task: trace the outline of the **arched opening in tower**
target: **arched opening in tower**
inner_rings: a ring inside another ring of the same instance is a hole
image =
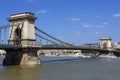
[[[15,43],[13,43],[17,45],[21,44],[21,36],[22,30],[20,28],[16,28],[15,33]]]

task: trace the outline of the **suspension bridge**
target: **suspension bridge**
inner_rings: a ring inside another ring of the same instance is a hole
[[[75,46],[69,43],[63,41],[54,37],[42,30],[38,27],[34,25],[36,18],[33,13],[29,12],[23,12],[21,13],[13,14],[8,18],[9,24],[10,25],[0,26],[0,49],[6,51],[6,56],[4,60],[3,61],[3,65],[22,65],[27,64],[30,62],[28,61],[34,60],[35,64],[40,64],[40,60],[37,59],[37,51],[40,50],[50,50],[54,49],[61,50],[83,50],[98,51],[102,53],[113,53],[117,56],[120,56],[120,52],[119,51],[104,49],[99,48],[95,48],[80,46]]]

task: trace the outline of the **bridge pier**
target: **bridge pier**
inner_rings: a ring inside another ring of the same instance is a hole
[[[17,50],[19,49],[15,50],[6,50],[6,55],[4,61],[3,59],[3,64],[4,66],[15,65],[30,65],[41,64],[40,60],[38,59],[37,52],[36,50],[23,49]]]
[[[26,48],[28,49],[23,49],[22,53],[23,51],[23,54],[21,60],[20,65],[26,65],[27,64],[28,65],[41,64],[40,60],[38,59],[37,50],[30,48],[32,49]]]
[[[3,59],[3,64],[4,66],[13,65],[19,65],[21,61],[22,55],[21,51],[19,50],[15,50],[11,49],[13,50],[6,50],[6,55],[4,61]]]

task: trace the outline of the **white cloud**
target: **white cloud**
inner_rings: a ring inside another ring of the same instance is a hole
[[[96,16],[96,18],[100,18],[100,16]]]
[[[105,26],[109,23],[106,22],[104,22],[98,25],[95,26],[98,28],[102,28],[107,27]]]
[[[100,34],[100,32],[95,32],[95,34]]]
[[[116,17],[120,17],[120,13],[117,13],[112,16]]]
[[[48,13],[47,10],[40,10],[36,13],[40,14],[44,14]]]
[[[79,18],[72,17],[68,19],[71,21],[76,22],[80,21],[80,18]]]
[[[104,28],[106,26],[102,25],[99,25],[95,27],[99,28]]]
[[[104,25],[105,25],[109,24],[106,22],[101,23]]]
[[[83,27],[88,28],[90,28],[94,26],[90,24],[89,24],[84,24]]]
[[[107,27],[105,26],[109,23],[106,22],[103,22],[102,24],[95,26],[98,28],[102,28]]]

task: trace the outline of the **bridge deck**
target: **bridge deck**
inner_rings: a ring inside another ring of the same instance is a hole
[[[108,53],[111,52],[119,54],[118,53],[120,54],[120,51],[112,50],[103,49],[99,48],[95,48],[85,47],[80,46],[82,47],[74,46],[68,46],[70,47],[62,46],[35,46],[37,45],[33,46],[29,45],[31,46],[22,47],[21,45],[16,45],[4,44],[0,44],[0,49],[6,50],[15,49],[15,50],[20,49],[28,49],[41,50],[51,50],[55,49],[60,50],[86,50],[93,51],[97,51],[102,53],[103,51],[103,53],[108,52]]]

